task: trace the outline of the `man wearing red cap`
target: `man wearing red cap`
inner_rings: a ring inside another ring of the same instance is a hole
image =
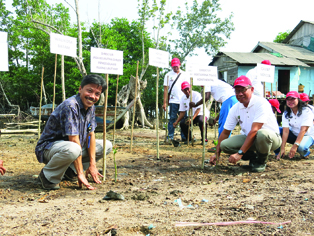
[[[266,165],[270,151],[276,150],[281,144],[281,138],[279,134],[279,128],[275,117],[273,114],[270,103],[264,98],[254,95],[254,89],[250,80],[245,76],[241,76],[234,81],[235,94],[239,103],[235,104],[230,110],[222,132],[219,138],[217,148],[216,154],[210,158],[210,164],[216,164],[216,155],[219,156],[222,151],[230,155],[229,162],[235,164],[241,159],[244,160],[249,160],[249,166],[242,166],[248,168],[253,172],[261,172],[265,170]],[[229,138],[230,133],[236,126],[238,122],[242,130],[242,134],[233,136]]]
[[[300,95],[300,99],[308,105],[308,107],[310,107],[314,115],[314,106],[313,106],[309,104],[310,100],[309,96],[305,93],[301,93]]]
[[[187,81],[188,81],[188,77],[186,73],[180,69],[181,64],[179,59],[177,58],[173,58],[171,62],[172,71],[169,72],[165,75],[164,80],[164,85],[163,108],[166,112],[168,98],[169,107],[170,108],[169,112],[168,135],[169,140],[168,141],[172,140],[174,137],[174,128],[173,124],[176,120],[177,119],[179,110],[180,102],[181,97],[185,94],[181,91],[181,86],[182,82]],[[181,132],[181,137],[182,141],[186,141],[187,136],[186,138],[184,135],[182,131]],[[168,92],[168,97],[167,96],[167,90]]]
[[[264,88],[262,83],[257,77],[257,67],[253,67],[255,68],[249,70],[246,75],[251,81],[254,88],[254,94],[260,96],[264,97]],[[271,65],[271,62],[268,60],[263,60],[260,64]]]
[[[189,109],[190,96],[191,92],[192,92],[192,102],[196,102],[200,100],[202,95],[198,92],[194,91],[191,90],[191,88],[190,84],[186,81],[184,81],[181,85],[181,89],[184,94],[185,95],[181,97],[180,102],[180,106],[179,108],[180,114],[176,121],[172,124],[175,128],[180,121],[180,126],[182,131],[186,138],[187,136],[188,138],[188,130],[190,125],[190,121],[189,119],[187,123],[185,119],[184,118],[186,113]],[[203,141],[203,123],[204,121],[206,126],[205,131],[205,143],[207,143],[207,123],[206,121],[209,116],[209,112],[205,107],[205,120],[204,117],[203,107],[204,106],[200,105],[197,107],[192,108],[193,118],[193,124],[197,124],[198,122],[201,133],[201,138]],[[191,132],[189,136],[190,138],[191,136]]]

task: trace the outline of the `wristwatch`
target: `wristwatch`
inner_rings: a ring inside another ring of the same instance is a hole
[[[301,145],[299,143],[295,142],[294,144],[299,147]]]
[[[238,153],[240,155],[244,155],[244,152],[241,150],[239,150]]]

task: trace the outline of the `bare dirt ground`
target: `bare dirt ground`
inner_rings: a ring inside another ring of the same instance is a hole
[[[109,235],[106,230],[113,225],[117,226],[117,235],[310,235],[314,235],[314,198],[313,171],[314,161],[297,158],[291,160],[286,158],[276,162],[273,155],[269,160],[265,173],[248,173],[238,165],[234,166],[228,163],[227,155],[222,154],[222,163],[216,168],[205,163],[205,169],[201,170],[202,148],[199,140],[194,147],[184,145],[176,148],[162,143],[165,131],[160,131],[160,161],[156,157],[156,130],[135,129],[132,154],[129,150],[131,131],[117,131],[116,136],[118,177],[118,181],[114,183],[114,166],[112,153],[107,156],[107,180],[102,184],[97,185],[97,190],[89,191],[85,188],[79,189],[77,184],[66,181],[61,183],[61,189],[56,191],[44,191],[36,179],[43,165],[37,162],[34,152],[37,136],[33,135],[0,135],[0,159],[4,160],[7,173],[0,177],[0,235]],[[200,226],[177,227],[175,222],[194,222],[203,223],[236,221],[251,220],[273,222],[277,223],[291,221],[291,223],[282,225],[250,224],[223,226]],[[101,201],[109,190],[120,193],[125,197],[125,201]],[[209,129],[209,142],[205,149],[212,147],[213,130]],[[181,199],[184,206],[192,205],[180,209],[176,199]],[[195,127],[196,138],[200,140],[198,127]],[[112,141],[112,129],[106,136]],[[212,155],[206,151],[206,160]],[[102,133],[97,133],[97,138],[102,138]],[[101,160],[97,167],[102,168]]]

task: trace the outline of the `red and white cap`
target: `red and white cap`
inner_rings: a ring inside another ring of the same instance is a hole
[[[183,90],[190,87],[190,85],[187,81],[183,81],[185,82],[182,82],[181,86],[181,90]]]
[[[294,91],[291,91],[286,94],[286,99],[289,97],[296,98],[300,98],[300,96],[298,92]]]
[[[300,99],[305,102],[306,102],[310,101],[309,96],[305,93],[301,93],[300,95]]]
[[[177,58],[173,58],[171,62],[171,67],[178,66],[182,65],[181,64],[179,59]]]
[[[241,76],[237,78],[234,82],[233,88],[234,87],[238,86],[245,87],[249,85],[252,86],[252,83],[249,78],[243,75],[241,75]]]
[[[276,108],[277,112],[281,113],[280,108],[279,110],[280,105],[279,101],[276,99],[271,99],[269,100],[268,100],[271,105]]]

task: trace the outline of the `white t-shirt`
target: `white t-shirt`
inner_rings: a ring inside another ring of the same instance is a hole
[[[288,120],[285,116],[286,114],[286,110],[282,116],[282,127],[288,127],[295,136],[299,136],[298,135],[301,129],[301,126],[309,126],[309,128],[305,135],[310,136],[314,139],[314,135],[313,118],[313,114],[310,108],[306,107],[302,110],[302,114],[299,117],[292,112],[291,111],[290,116],[293,118],[288,118]]]
[[[253,94],[249,103],[248,107],[244,107],[243,103],[238,102],[231,108],[228,114],[224,127],[224,129],[232,131],[236,126],[239,121],[242,130],[241,134],[247,135],[250,131],[253,123],[263,123],[262,129],[270,130],[278,134],[279,134],[279,128],[275,117],[272,110],[271,105],[266,99],[259,96]]]
[[[184,95],[181,97],[179,111],[188,111],[189,109],[190,98],[188,98]],[[202,97],[200,93],[195,91],[192,91],[192,102],[197,103]],[[192,108],[193,115],[194,115],[197,109],[200,108],[200,111],[198,115],[203,115],[203,104],[200,105]],[[205,105],[205,117],[209,118],[209,112]]]
[[[181,104],[180,103],[180,99],[184,94],[181,90],[181,86],[182,82],[186,81],[190,83],[189,81],[188,74],[182,70],[180,70],[181,75],[180,76],[173,87],[170,96],[169,103]],[[169,75],[168,93],[173,83],[176,79],[178,75],[177,73],[176,73],[172,70],[165,75],[164,80],[164,86],[167,86],[167,78]]]
[[[251,80],[252,84],[252,85],[254,88],[254,92],[253,94],[264,97],[264,92],[263,94],[264,89],[263,85],[261,81],[257,79],[257,67],[256,67],[252,69],[251,69],[247,72],[246,77],[247,77]]]
[[[314,106],[308,104],[308,105],[312,111],[313,115],[314,113]]]
[[[211,94],[216,101],[222,103],[229,98],[235,94],[233,87],[229,84],[218,79],[216,84],[211,86],[205,86],[205,92],[211,92]]]

